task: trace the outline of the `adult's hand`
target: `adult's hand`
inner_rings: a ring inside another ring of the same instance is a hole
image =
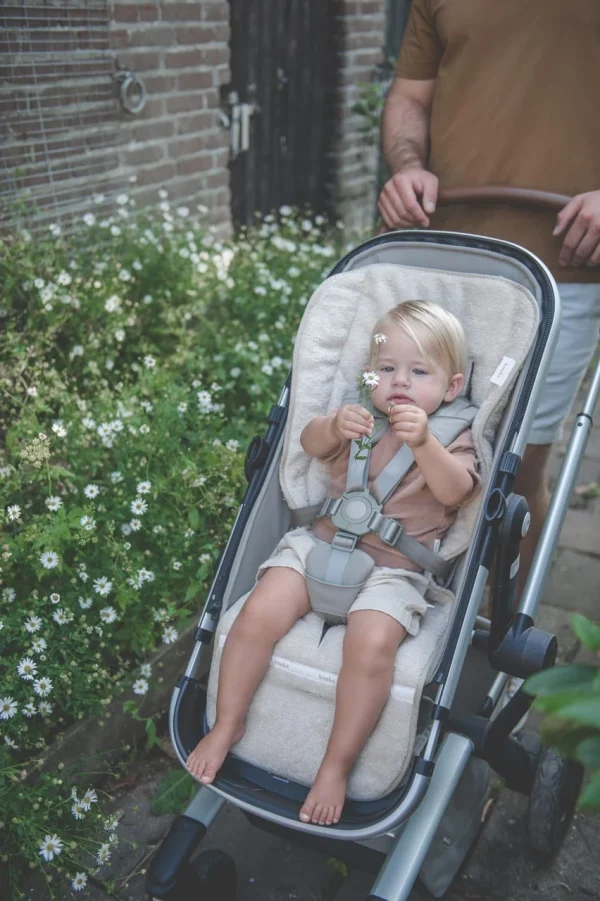
[[[432,173],[422,167],[404,168],[390,178],[383,187],[378,202],[378,208],[387,227],[391,229],[416,227],[428,227],[430,223],[428,215],[434,212],[436,205],[438,193],[438,178]]]
[[[577,194],[560,212],[557,217],[557,224],[553,232],[555,236],[560,235],[566,232],[559,256],[559,266],[595,266],[600,264],[600,190]]]

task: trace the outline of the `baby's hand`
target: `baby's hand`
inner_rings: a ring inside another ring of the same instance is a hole
[[[372,434],[374,423],[374,418],[364,407],[358,404],[349,404],[341,407],[337,412],[333,420],[333,428],[336,435],[339,439],[359,440]]]
[[[390,408],[389,417],[390,426],[395,435],[407,444],[411,448],[417,448],[425,444],[429,435],[427,414],[421,409],[411,404],[396,404]]]

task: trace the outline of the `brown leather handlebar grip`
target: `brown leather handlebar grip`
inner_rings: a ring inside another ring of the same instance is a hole
[[[447,188],[439,191],[438,205],[459,204],[483,204],[498,203],[513,206],[525,206],[531,208],[544,209],[558,212],[571,200],[571,196],[532,189],[516,188],[504,186],[486,186],[484,187]]]

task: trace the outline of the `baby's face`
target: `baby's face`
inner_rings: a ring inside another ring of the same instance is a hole
[[[429,358],[425,359],[412,339],[400,329],[392,325],[387,325],[382,331],[386,338],[385,343],[380,344],[377,364],[374,370],[380,378],[379,384],[372,392],[372,400],[375,407],[387,415],[391,407],[397,404],[412,404],[423,410],[429,415],[436,411],[443,402],[453,400],[459,392],[462,385],[462,375],[458,374],[450,376],[444,366]]]

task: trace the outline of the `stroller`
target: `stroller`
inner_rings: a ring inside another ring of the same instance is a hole
[[[600,387],[600,363],[596,369],[582,412],[578,415],[539,546],[518,608],[515,599],[520,543],[530,523],[527,503],[511,491],[560,326],[558,288],[544,265],[528,251],[508,242],[449,232],[405,231],[382,234],[356,247],[338,263],[307,305],[295,344],[293,371],[270,413],[265,436],[252,439],[244,465],[249,484],[213,582],[187,669],[174,688],[169,715],[172,742],[182,764],[214,720],[220,655],[228,630],[254,583],[255,572],[297,520],[294,514],[323,500],[326,484],[325,465],[302,454],[298,434],[308,419],[338,405],[366,352],[369,332],[380,315],[401,301],[423,296],[445,306],[462,319],[472,357],[467,396],[480,409],[472,426],[484,488],[478,501],[461,509],[439,552],[456,563],[445,582],[431,580],[425,599],[431,604],[418,635],[400,646],[389,700],[352,773],[342,817],[336,826],[300,822],[298,813],[320,763],[331,723],[344,626],[327,627],[315,613],[306,614],[276,646],[269,670],[252,703],[243,739],[233,748],[213,784],[201,787],[183,815],[176,819],[149,867],[145,886],[150,897],[178,901],[235,901],[235,862],[221,851],[194,852],[225,802],[238,806],[253,824],[376,874],[368,901],[406,901],[417,879],[434,898],[444,895],[477,837],[492,770],[512,789],[529,796],[528,833],[533,851],[548,861],[558,852],[567,832],[581,783],[581,767],[542,747],[534,734],[515,730],[532,701],[521,689],[507,701],[508,676],[523,678],[555,663],[557,639],[534,626],[534,617],[591,427],[591,418]],[[568,199],[535,191],[447,191],[446,202],[499,200],[562,208]],[[491,618],[479,615],[486,583],[490,582]]]

